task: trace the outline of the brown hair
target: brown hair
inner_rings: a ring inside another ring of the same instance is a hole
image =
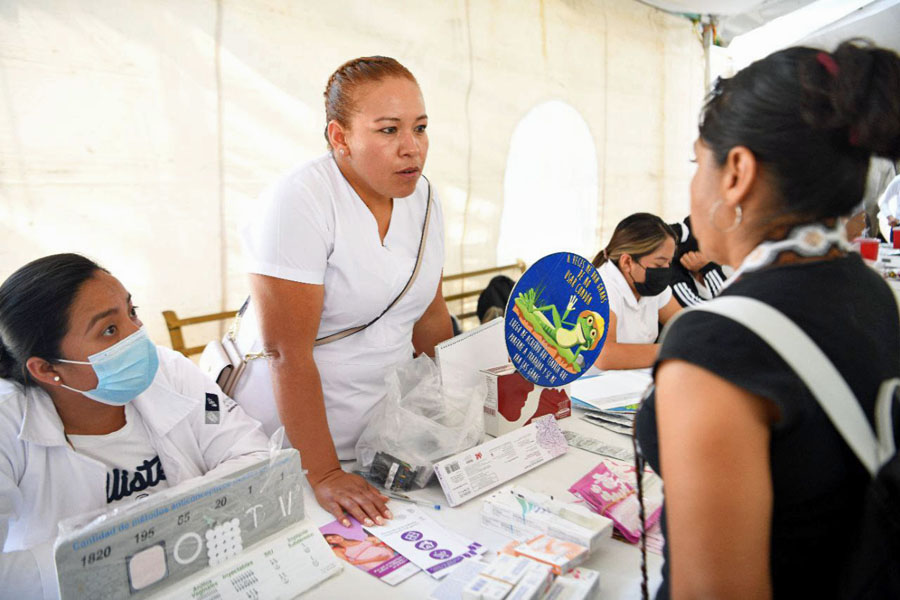
[[[356,88],[367,83],[378,82],[391,77],[405,78],[415,83],[418,83],[411,72],[393,58],[381,56],[370,56],[357,58],[346,62],[342,65],[330,76],[324,94],[326,119],[325,138],[331,148],[328,136],[327,124],[333,120],[347,128],[351,115],[355,109],[355,94]]]
[[[624,219],[617,225],[607,246],[596,255],[591,264],[598,268],[608,260],[615,262],[618,266],[618,259],[626,253],[636,260],[652,253],[662,244],[667,236],[677,241],[677,237],[671,227],[657,216],[649,213],[635,213]]]

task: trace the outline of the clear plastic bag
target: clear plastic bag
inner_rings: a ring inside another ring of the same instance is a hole
[[[439,369],[429,357],[423,354],[397,368],[386,377],[387,391],[386,397],[377,407],[356,445],[357,458],[362,467],[374,471],[383,468],[388,471],[384,480],[377,481],[390,489],[407,489],[413,484],[423,488],[430,478],[435,462],[479,444],[484,438],[483,406],[487,390],[486,383],[482,381],[475,387],[458,387],[449,382],[442,386]]]

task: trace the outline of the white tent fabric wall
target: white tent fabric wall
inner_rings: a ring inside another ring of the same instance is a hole
[[[597,242],[595,238],[598,186],[597,161],[593,139],[585,121],[575,109],[566,103],[557,100],[543,103],[531,109],[517,126],[512,135],[504,178],[504,201],[497,248],[497,262],[508,265],[519,259],[530,265],[544,255],[560,251],[580,253],[590,259],[596,251]]]
[[[78,251],[93,257],[119,277],[134,295],[155,341],[168,340],[160,311],[166,307],[187,315],[237,307],[247,291],[236,233],[244,210],[253,210],[259,192],[281,172],[324,151],[322,91],[330,72],[348,58],[376,53],[394,56],[410,68],[423,88],[430,120],[431,151],[426,169],[444,203],[447,244],[446,274],[496,265],[505,162],[512,134],[521,117],[533,106],[558,97],[580,112],[593,137],[598,172],[596,246],[623,216],[637,210],[652,210],[673,221],[686,212],[690,150],[702,93],[703,53],[689,22],[630,0],[574,3],[565,0],[476,2],[456,1],[354,0],[338,3],[283,0],[135,0],[126,4],[109,0],[38,0],[0,3],[0,238],[0,279],[30,260],[53,252]]]

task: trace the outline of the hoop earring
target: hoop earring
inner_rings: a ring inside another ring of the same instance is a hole
[[[715,217],[719,208],[723,204],[723,200],[720,199],[715,202],[710,211],[710,223],[716,230],[722,233],[728,233],[732,232],[738,228],[742,221],[742,209],[740,205],[735,206],[735,219],[730,227],[723,229],[717,226],[715,221]]]

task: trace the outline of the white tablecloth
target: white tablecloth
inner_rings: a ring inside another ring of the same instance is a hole
[[[343,572],[304,594],[303,599],[316,599],[353,598],[352,594],[364,591],[366,600],[387,599],[425,599],[439,582],[422,571],[397,586],[391,586],[348,564],[344,564]],[[583,566],[600,571],[598,598],[621,599],[640,598],[640,548],[610,538],[604,541]],[[514,482],[537,491],[548,493],[564,501],[575,499],[567,490],[569,486],[592,468],[604,457],[571,446],[567,453],[517,478]],[[490,552],[499,550],[511,539],[482,527],[480,516],[483,495],[454,508],[449,508],[438,484],[433,481],[426,489],[413,491],[409,495],[441,504],[441,511],[430,510],[429,514],[445,527],[488,546]],[[576,431],[615,445],[631,449],[631,439],[627,436],[613,433],[579,419],[581,413],[576,409],[571,417],[558,421],[562,429]],[[305,498],[308,517],[320,527],[334,518],[317,504],[308,487]],[[651,595],[659,584],[662,559],[659,555],[648,552],[648,571]]]

